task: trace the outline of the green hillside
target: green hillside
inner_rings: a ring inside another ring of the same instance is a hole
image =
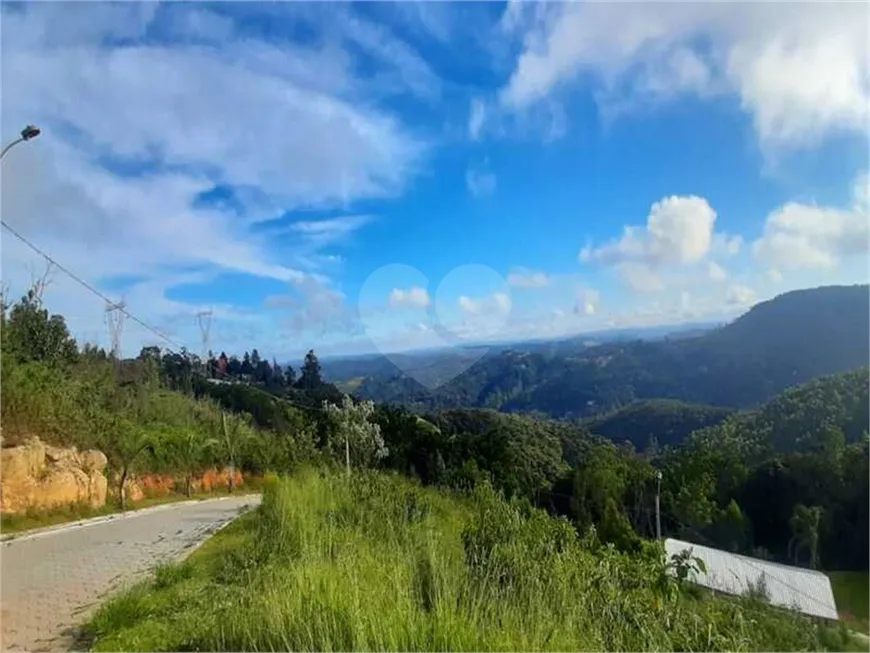
[[[523,350],[493,351],[461,375],[431,392],[393,367],[372,363],[371,374],[358,367],[354,375],[367,377],[356,393],[366,399],[405,404],[421,412],[466,406],[541,413],[556,417],[588,417],[619,408],[637,400],[666,399],[732,408],[752,408],[791,387],[824,375],[854,369],[870,361],[870,294],[866,285],[823,287],[786,293],[756,306],[730,324],[695,337],[649,341],[615,342],[584,348],[570,354]],[[427,364],[434,378],[438,376],[439,355],[432,354]],[[452,369],[449,352],[440,355],[446,371]]]
[[[615,442],[629,442],[638,450],[643,450],[653,442],[660,447],[680,445],[694,431],[718,424],[735,411],[727,408],[689,404],[673,400],[647,400],[635,402],[610,413],[587,419],[584,424],[589,431]]]

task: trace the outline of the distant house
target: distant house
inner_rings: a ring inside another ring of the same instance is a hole
[[[733,595],[745,595],[762,583],[766,588],[770,604],[798,611],[808,615],[837,621],[838,615],[830,580],[825,573],[766,561],[674,539],[666,539],[664,543],[668,558],[690,548],[693,556],[703,560],[707,572],[695,574],[691,581],[708,589]]]

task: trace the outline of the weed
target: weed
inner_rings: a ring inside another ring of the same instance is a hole
[[[840,636],[802,617],[742,598],[707,597],[703,601],[685,594],[680,583],[672,582],[677,592],[664,601],[660,579],[668,564],[660,547],[650,543],[632,556],[577,536],[571,526],[527,505],[505,501],[490,488],[481,488],[464,501],[392,476],[362,473],[353,477],[305,469],[293,478],[267,481],[261,507],[221,533],[185,565],[159,570],[157,581],[109,602],[93,620],[98,650],[507,650],[816,650],[841,644]]]
[[[155,570],[154,588],[159,590],[171,587],[182,581],[189,579],[193,574],[193,567],[188,564],[184,564],[162,563]]]

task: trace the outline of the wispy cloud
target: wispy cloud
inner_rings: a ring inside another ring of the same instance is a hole
[[[550,279],[546,273],[539,271],[530,270],[523,268],[515,268],[507,275],[507,283],[512,287],[528,289],[541,288],[549,285]]]
[[[431,300],[427,291],[425,288],[415,286],[406,290],[398,288],[394,288],[390,293],[388,301],[388,305],[392,308],[414,308],[416,309],[425,308],[429,305]]]
[[[467,186],[472,195],[477,197],[481,197],[493,194],[496,190],[497,186],[497,179],[494,173],[490,169],[488,161],[484,161],[480,166],[468,166],[465,177]]]
[[[309,314],[318,312],[335,297],[304,284],[323,282],[295,265],[293,257],[331,256],[320,249],[341,242],[372,219],[368,214],[298,220],[278,246],[268,231],[252,229],[252,222],[275,219],[301,209],[334,211],[359,200],[396,197],[415,174],[426,148],[397,115],[380,105],[382,87],[364,80],[342,45],[352,42],[368,51],[392,77],[390,92],[437,98],[439,80],[414,52],[384,30],[359,20],[344,20],[339,42],[310,44],[272,38],[268,41],[238,30],[232,15],[192,5],[38,4],[3,7],[3,86],[17,91],[3,95],[4,129],[33,122],[44,128],[44,135],[4,162],[3,218],[94,284],[133,273],[147,280],[147,302],[130,308],[156,322],[199,308],[189,303],[166,301],[167,292],[193,270],[207,280],[226,270],[292,283],[306,289]],[[86,311],[97,325],[102,319],[100,302],[82,299],[87,292],[59,280],[51,294],[52,308],[77,319]],[[35,259],[25,247],[4,239],[3,277],[16,287],[26,284],[24,266]],[[218,186],[233,190],[234,205],[201,201]],[[193,321],[178,337],[193,338]]]
[[[863,133],[867,124],[870,89],[865,82],[870,71],[866,37],[867,8],[860,4],[799,4],[785,8],[767,3],[729,5],[703,2],[689,5],[649,3],[635,6],[627,13],[622,5],[603,3],[541,3],[543,7],[509,3],[502,20],[506,32],[521,39],[523,50],[508,81],[500,92],[502,106],[520,112],[578,83],[599,80],[595,89],[600,104],[607,106],[631,104],[647,108],[650,100],[670,100],[689,94],[729,93],[739,97],[742,108],[752,116],[758,136],[764,146],[807,146],[841,130]]]

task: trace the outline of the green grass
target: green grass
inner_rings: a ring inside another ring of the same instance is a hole
[[[314,651],[389,650],[505,650],[843,650],[843,634],[757,602],[667,591],[657,545],[649,544],[641,554],[630,557],[577,536],[572,527],[524,504],[503,502],[487,487],[465,499],[419,487],[398,477],[370,474],[350,478],[307,470],[296,477],[267,483],[261,507],[222,531],[183,564],[158,569],[153,578],[104,603],[84,629],[94,650],[216,651],[279,650]]]
[[[846,622],[853,629],[866,634],[870,633],[870,600],[868,600],[868,584],[870,584],[870,574],[866,572],[841,572],[828,572],[831,580],[835,599],[842,620]]]
[[[0,515],[0,536],[4,539],[29,530],[57,525],[121,512],[120,503],[110,498],[103,506],[96,508],[85,503],[77,504],[70,504],[47,510],[28,510],[22,513]],[[165,496],[144,498],[139,501],[129,503],[127,511],[136,510],[163,504],[189,500],[203,500],[227,495],[226,489],[211,492],[195,493],[189,497],[183,494],[173,493]],[[254,492],[251,488],[240,487],[233,494],[244,494]]]

